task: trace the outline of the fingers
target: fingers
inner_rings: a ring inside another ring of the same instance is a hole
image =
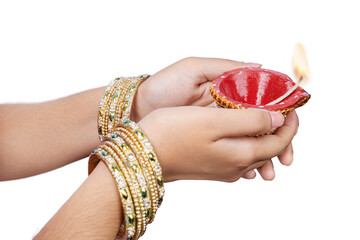
[[[264,164],[263,165],[257,168],[257,170],[263,179],[269,181],[273,180],[275,177],[275,172],[273,163],[271,159],[268,160],[260,162],[262,163],[257,163],[257,166]],[[252,169],[244,174],[242,177],[242,178],[247,179],[253,179],[256,177],[256,173],[254,169]],[[250,166],[250,168],[251,168],[255,166]]]
[[[210,115],[206,115],[207,119],[203,119],[203,121],[209,123],[209,129],[211,129],[214,136],[213,136],[215,141],[219,139],[230,137],[239,137],[244,136],[261,134],[273,131],[284,124],[284,118],[282,114],[277,112],[271,112],[267,111],[250,109],[248,110],[240,110],[218,109],[208,109],[214,111],[209,120]]]
[[[293,160],[293,147],[291,143],[286,147],[286,148],[284,152],[280,155],[279,154],[278,158],[281,164],[288,166],[290,166],[292,164]]]
[[[298,118],[295,112],[291,112],[287,117],[285,122],[283,126],[278,129],[275,134],[263,136],[252,140],[255,144],[254,159],[257,160],[268,159],[280,155],[284,153],[285,149],[291,142],[297,131],[298,125]]]
[[[244,179],[254,179],[256,176],[256,172],[253,170],[251,170],[247,172],[242,176]]]
[[[200,84],[209,81],[213,81],[217,77],[223,73],[230,70],[238,68],[249,67],[261,67],[261,64],[253,63],[247,63],[230,60],[217,58],[206,58],[191,57],[181,60],[182,64],[187,64],[191,65],[190,72],[193,68],[198,74],[203,75],[198,79],[202,81],[197,83]]]
[[[275,172],[273,163],[271,159],[268,159],[265,164],[257,169],[259,173],[264,180],[270,181],[274,179],[275,177]]]
[[[192,105],[197,106],[205,106],[205,107],[211,104],[215,105],[213,104],[215,101],[211,94],[210,93],[210,88],[211,82],[206,82],[200,85],[196,85],[196,87],[193,91],[193,93],[197,96],[201,96],[196,99],[193,99],[193,101]]]

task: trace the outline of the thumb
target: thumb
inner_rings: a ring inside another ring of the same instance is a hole
[[[213,111],[213,116],[209,119],[211,126],[208,126],[213,130],[214,138],[219,139],[229,137],[240,137],[245,136],[262,134],[267,133],[273,131],[284,124],[284,116],[279,112],[274,112],[262,110],[250,109],[208,109]]]

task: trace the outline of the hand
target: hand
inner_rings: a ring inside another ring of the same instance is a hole
[[[165,108],[152,112],[139,122],[140,126],[148,136],[154,147],[163,171],[164,178],[166,182],[183,179],[191,179],[214,180],[230,182],[236,181],[246,173],[254,169],[264,167],[273,156],[281,156],[288,151],[288,147],[297,131],[298,125],[298,118],[294,111],[287,116],[285,123],[283,116],[279,113],[256,110],[236,110],[194,107],[182,107],[180,108]],[[247,136],[269,132],[279,127],[273,135],[267,135],[256,138]]]
[[[183,106],[191,106],[214,107],[214,101],[209,91],[211,82],[219,75],[224,72],[237,68],[246,67],[261,67],[261,64],[251,63],[246,63],[223,59],[209,58],[202,58],[190,57],[177,62],[153,75],[142,84],[140,86],[136,95],[131,119],[137,122],[149,113],[159,108]],[[267,163],[257,170],[265,180],[271,180],[276,176],[272,162],[270,158]],[[281,163],[287,165],[292,164],[292,147],[291,143],[283,155],[279,157]],[[251,170],[242,177],[250,179],[257,177],[255,171]]]
[[[140,85],[134,101],[135,106],[131,115],[133,120],[137,122],[149,113],[157,109],[166,107],[189,106],[214,107],[214,101],[210,93],[210,84],[216,77],[222,73],[236,68],[247,67],[260,67],[260,64],[252,63],[246,63],[229,60],[212,58],[202,58],[190,57],[179,61],[153,75]],[[266,180],[271,180],[275,174],[272,163],[270,160],[263,168],[262,172]],[[243,177],[249,179],[255,178],[256,174],[255,171],[250,171]]]
[[[211,58],[200,58],[190,57],[179,61],[160,71],[153,75],[139,86],[138,92],[136,95],[134,111],[131,113],[133,120],[137,122],[149,113],[159,108],[183,106],[191,106],[214,107],[214,101],[210,93],[210,85],[213,80],[222,73],[236,68],[247,67],[260,67],[260,64],[239,62],[230,60]]]

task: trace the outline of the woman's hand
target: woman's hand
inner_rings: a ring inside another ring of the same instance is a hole
[[[190,57],[179,61],[153,75],[143,83],[140,86],[136,95],[134,110],[132,114],[133,120],[137,122],[149,113],[159,108],[183,106],[190,106],[213,107],[214,101],[210,93],[210,85],[213,80],[222,73],[236,68],[247,67],[260,67],[260,64],[239,62],[230,60],[211,58],[200,58]]]
[[[294,111],[287,116],[285,123],[283,117],[280,113],[257,110],[236,110],[194,107],[180,107],[176,108],[164,108],[151,113],[139,122],[140,126],[148,136],[154,147],[162,168],[165,182],[184,179],[193,179],[214,180],[230,182],[236,181],[246,173],[254,169],[264,167],[273,156],[281,156],[288,151],[288,147],[297,131],[298,127],[298,118]],[[248,136],[269,132],[279,127],[274,134],[262,136],[257,138]]]
[[[247,67],[261,67],[261,64],[239,62],[230,60],[213,58],[204,58],[190,57],[179,61],[160,71],[152,76],[142,84],[140,85],[134,101],[135,106],[131,115],[133,120],[137,122],[149,113],[159,108],[183,106],[190,106],[213,107],[214,101],[210,93],[210,84],[216,77],[222,73],[236,68]],[[271,159],[259,170],[264,179],[270,180],[274,178],[275,174]],[[256,174],[252,169],[242,177],[249,179],[255,178]]]
[[[136,95],[135,104],[133,108],[132,119],[137,122],[149,113],[160,108],[182,106],[190,106],[213,107],[214,101],[209,91],[211,82],[222,73],[236,68],[247,67],[261,67],[261,64],[251,63],[246,63],[223,59],[211,58],[202,58],[190,57],[179,61],[160,71],[152,76],[142,84],[140,86]],[[265,180],[272,180],[275,176],[275,172],[270,158],[258,171]],[[286,151],[279,158],[281,163],[285,165],[290,165],[293,159],[291,142]],[[256,174],[253,169],[242,176],[249,179],[255,178]]]

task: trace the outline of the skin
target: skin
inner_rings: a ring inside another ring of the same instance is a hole
[[[114,239],[123,220],[123,211],[121,206],[121,202],[118,191],[113,179],[106,166],[101,161],[93,172],[72,196],[50,220],[38,234],[34,239],[91,239],[97,240]]]
[[[132,115],[136,122],[154,110],[161,108],[183,106],[197,106],[214,108],[214,102],[209,90],[211,82],[218,76],[224,72],[237,68],[250,67],[261,67],[261,64],[251,63],[247,63],[224,59],[212,58],[202,58],[190,57],[181,60],[156,73],[141,85],[136,96],[134,111]],[[273,180],[275,176],[274,166],[270,158],[266,163],[257,169],[261,176],[265,180]],[[291,165],[293,158],[292,144],[290,143],[286,150],[278,156],[280,162],[284,165]],[[256,177],[256,172],[252,170],[243,175],[244,178],[251,179]]]
[[[81,159],[87,157],[92,149],[96,148],[100,143],[97,133],[97,119],[99,100],[103,93],[105,88],[98,88],[56,100],[42,103],[30,104],[1,104],[0,109],[0,181],[24,178],[52,170]]]
[[[2,154],[0,158],[0,181],[16,179],[32,176],[58,168],[88,156],[90,151],[98,146],[100,142],[97,135],[95,118],[97,118],[99,101],[106,87],[101,87],[56,100],[34,104],[0,104],[0,150]],[[175,63],[153,75],[140,86],[133,105],[132,119],[137,122],[149,113],[157,109],[166,107],[187,106],[213,107],[213,101],[209,92],[210,82],[223,72],[236,68],[249,66],[256,67],[261,65],[239,62],[230,60],[210,58],[196,58],[190,57]],[[270,159],[266,164],[257,169],[264,180],[271,180],[276,176]],[[291,143],[287,151],[278,156],[281,163],[285,165],[290,165],[292,161]],[[250,179],[256,176],[255,171],[250,171],[242,177]],[[18,151],[18,146],[22,146],[22,151]]]
[[[290,165],[292,161],[292,150],[291,141],[298,129],[298,120],[295,112],[289,114],[285,122],[281,114],[257,110],[233,110],[212,108],[213,104],[209,91],[210,82],[218,75],[233,68],[252,66],[244,63],[220,59],[188,58],[176,63],[150,77],[139,88],[134,101],[132,119],[137,121],[152,142],[163,170],[164,178],[166,182],[184,179],[202,179],[232,182],[240,178],[255,178],[255,168],[265,180],[272,180],[275,175],[271,159],[277,155],[282,164]],[[65,98],[38,104],[0,104],[0,152],[0,181],[31,176],[57,168],[87,156],[91,150],[99,145],[96,122],[99,101],[104,91],[103,87],[76,94]],[[113,239],[122,220],[122,211],[119,196],[111,176],[105,166],[101,162],[83,184],[46,225],[35,239],[89,239]],[[256,138],[247,136],[267,132],[280,127],[275,134]]]
[[[213,180],[229,182],[234,182],[247,172],[263,165],[268,159],[284,152],[296,133],[298,126],[298,119],[295,112],[288,115],[285,122],[281,115],[260,111],[253,110],[231,111],[223,109],[209,109],[196,107],[163,109],[152,112],[138,123],[151,140],[159,159],[163,172],[165,182],[183,179],[192,179]],[[105,165],[101,162],[85,182],[46,225],[34,239],[88,239],[91,235],[91,239],[114,239],[123,220],[120,198],[114,182]],[[251,134],[261,134],[272,130],[280,126],[274,135],[268,135],[257,138],[247,136]],[[189,118],[179,126],[179,116],[183,116],[185,113]],[[228,123],[219,128],[215,117]],[[167,138],[163,139],[163,134],[159,130],[160,125],[167,133]],[[250,116],[253,121],[248,122]],[[245,127],[240,127],[243,123]]]
[[[161,165],[164,169],[164,180],[169,181],[188,179],[213,180],[231,182],[236,181],[247,172],[263,165],[271,158],[284,153],[296,133],[298,125],[298,119],[296,113],[289,114],[285,123],[282,114],[256,110],[235,110],[193,107],[180,107],[156,110],[139,122],[140,127],[146,132],[153,144]],[[248,135],[264,134],[280,127],[274,135],[267,135],[256,138]]]

